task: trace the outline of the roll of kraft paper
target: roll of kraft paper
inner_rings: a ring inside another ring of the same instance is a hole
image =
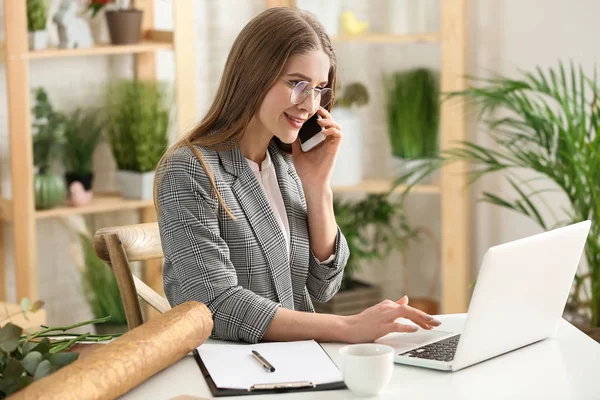
[[[213,327],[211,311],[203,304],[198,302],[186,302],[91,352],[85,357],[70,364],[14,394],[10,399],[35,399],[86,400],[115,399],[137,386],[145,380],[181,359],[204,342],[209,336]]]

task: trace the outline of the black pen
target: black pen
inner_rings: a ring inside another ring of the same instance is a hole
[[[257,359],[260,362],[263,367],[264,368],[269,372],[274,372],[275,368],[261,355],[256,351],[252,349],[252,354],[256,360]]]

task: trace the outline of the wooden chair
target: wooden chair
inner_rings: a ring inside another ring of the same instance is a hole
[[[130,330],[144,323],[138,295],[142,298],[152,307],[162,314],[172,308],[167,300],[153,290],[142,281],[132,274],[129,261],[146,261],[163,257],[158,227],[158,223],[147,223],[126,226],[102,228],[95,233],[93,242],[95,251],[99,258],[108,263],[115,275],[126,315],[128,326]]]

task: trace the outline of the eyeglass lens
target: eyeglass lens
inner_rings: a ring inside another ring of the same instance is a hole
[[[328,105],[332,99],[332,90],[329,88],[320,89],[320,93],[318,90],[314,90],[307,81],[302,81],[297,83],[293,90],[291,97],[292,103],[297,104],[301,103],[310,94],[314,91],[315,100],[319,100],[320,96],[320,106],[324,107]]]

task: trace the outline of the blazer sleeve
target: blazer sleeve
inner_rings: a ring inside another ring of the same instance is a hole
[[[174,156],[162,169],[158,186],[158,201],[159,205],[158,222],[165,259],[165,269],[172,267],[172,271],[163,271],[174,276],[179,285],[180,296],[169,298],[169,302],[198,301],[207,305],[213,314],[214,326],[212,334],[214,338],[255,343],[262,338],[280,305],[241,287],[238,283],[236,271],[230,259],[228,244],[221,238],[217,214],[206,194],[205,187],[194,178],[200,176],[206,178],[206,174],[193,154],[185,154],[195,159],[181,160]]]
[[[322,303],[330,300],[337,292],[341,285],[344,270],[350,253],[346,239],[338,226],[334,251],[335,257],[327,263],[321,263],[315,256],[311,250],[309,262],[309,271],[307,281],[307,286],[309,293],[314,301]]]

